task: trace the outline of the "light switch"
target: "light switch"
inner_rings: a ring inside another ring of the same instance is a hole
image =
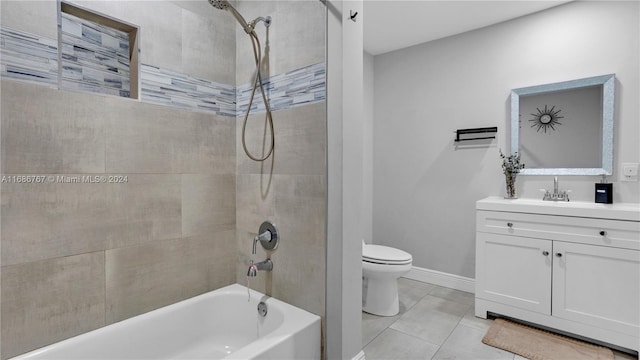
[[[638,172],[639,164],[637,163],[624,163],[626,164],[622,164],[622,181],[638,181]]]

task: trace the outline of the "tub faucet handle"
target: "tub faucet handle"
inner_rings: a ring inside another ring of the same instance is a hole
[[[265,251],[272,253],[277,249],[279,241],[279,235],[278,231],[273,223],[269,221],[265,221],[260,225],[257,237],[254,237],[253,250],[253,254],[256,254],[256,244],[258,240]]]
[[[258,241],[265,242],[271,242],[272,238],[272,233],[270,230],[266,230],[260,234],[255,237],[254,238],[253,243],[252,254],[256,254],[257,243]]]

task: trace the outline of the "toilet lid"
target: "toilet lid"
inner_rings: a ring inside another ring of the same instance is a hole
[[[404,251],[397,249],[385,246],[377,245],[364,245],[363,248],[363,260],[374,263],[387,264],[393,264],[402,265],[407,264],[412,262],[412,256],[408,253]]]

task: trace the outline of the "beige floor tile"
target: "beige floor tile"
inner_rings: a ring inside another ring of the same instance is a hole
[[[397,315],[391,317],[379,316],[362,312],[362,345],[363,347],[370,343],[372,340],[385,330],[401,316]]]
[[[400,312],[401,314],[405,312],[415,305],[419,301],[431,292],[436,286],[431,284],[424,283],[419,281],[412,280],[405,278],[398,279],[398,284],[400,307]]]
[[[493,321],[474,317],[474,299],[473,294],[408,279],[401,278],[398,283],[401,313],[394,317],[380,317],[365,313],[362,316],[362,329],[364,350],[367,359],[462,359],[485,360],[503,359],[526,360],[522,357],[484,344],[480,341]],[[614,351],[615,360],[638,360],[637,356]],[[428,356],[428,351],[420,353],[418,349],[426,343],[435,346],[437,352]]]
[[[459,325],[463,325],[485,331],[490,327],[494,320],[487,319],[483,319],[475,316],[475,308],[473,305],[467,312],[461,320]]]
[[[391,325],[391,328],[416,337],[437,345],[442,344],[457,325],[461,319],[471,306],[428,295],[403,315],[395,323]]]
[[[433,359],[467,359],[471,360],[488,359],[513,359],[514,354],[506,351],[483,344],[481,340],[487,331],[477,329],[462,325],[458,325],[437,352]]]
[[[428,295],[434,296],[453,301],[463,304],[468,305],[473,305],[475,301],[474,295],[471,293],[465,292],[444,287],[440,286],[436,286]]]
[[[438,349],[438,346],[422,340],[391,329],[387,329],[367,345],[364,349],[365,356],[367,360],[382,359],[431,359]]]

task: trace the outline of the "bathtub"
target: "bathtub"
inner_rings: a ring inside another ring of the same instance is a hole
[[[19,356],[12,359],[245,359],[320,359],[321,326],[319,317],[276,299],[267,297],[260,293],[252,290],[250,300],[246,287],[236,284],[207,293],[59,342]],[[258,314],[258,305],[261,300],[268,306],[265,318]]]

